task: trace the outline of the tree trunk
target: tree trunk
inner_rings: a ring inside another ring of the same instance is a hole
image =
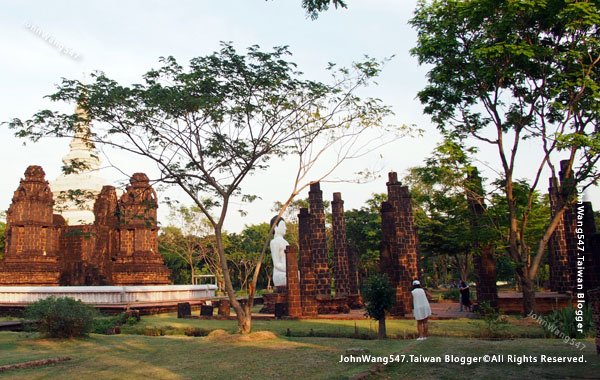
[[[246,304],[244,307],[245,311],[244,315],[242,318],[238,317],[238,329],[239,333],[244,334],[248,334],[251,332],[252,326],[251,312]]]
[[[528,315],[536,310],[535,299],[535,290],[534,281],[530,279],[525,268],[523,269],[518,268],[516,271],[520,283],[523,296],[523,315]]]
[[[387,335],[386,330],[386,321],[384,316],[383,318],[379,319],[378,322],[378,339],[385,339]]]

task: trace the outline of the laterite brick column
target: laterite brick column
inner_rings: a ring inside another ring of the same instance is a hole
[[[388,191],[388,202],[393,212],[393,231],[392,243],[389,247],[391,251],[392,270],[394,274],[391,278],[396,289],[396,305],[392,310],[392,314],[400,315],[412,311],[412,301],[410,291],[413,279],[418,278],[418,265],[417,236],[413,221],[413,217],[410,193],[407,186],[403,186],[397,179],[397,173],[390,171],[387,185]],[[382,212],[382,219],[383,217],[386,212]],[[392,228],[391,224],[390,226],[386,228]]]
[[[582,220],[577,219],[577,227],[582,228],[585,236],[584,255],[583,289],[586,290],[594,289],[600,286],[600,252],[598,248],[594,243],[598,234],[597,233],[594,217],[594,213],[591,202],[583,202],[582,206],[584,211]]]
[[[326,240],[325,217],[322,192],[318,181],[310,184],[309,199],[309,211],[311,215],[310,232],[311,230],[311,248],[314,264],[316,280],[316,295],[331,295],[330,282],[330,277],[327,246]]]
[[[316,294],[316,282],[313,258],[310,243],[311,239],[310,228],[310,222],[311,216],[306,208],[301,208],[298,217],[299,241],[300,271],[300,288],[302,311],[302,315],[307,316],[317,316],[317,303],[315,298]]]
[[[571,271],[567,270],[569,266],[569,261],[567,249],[567,242],[565,232],[564,217],[556,227],[548,243],[549,253],[550,279],[550,287],[552,291],[563,293],[570,289],[571,277]],[[562,205],[559,192],[559,186],[556,177],[551,177],[549,181],[550,183],[549,190],[548,188],[551,214],[552,219],[556,212]]]
[[[340,192],[333,193],[332,210],[333,238],[334,248],[334,259],[335,261],[334,272],[336,295],[347,295],[351,294],[349,281],[349,261],[346,236],[346,225],[345,225],[343,201]]]
[[[468,190],[466,196],[468,205],[471,212],[471,227],[474,233],[474,238],[473,245],[477,252],[474,258],[475,273],[477,277],[477,281],[476,289],[478,302],[487,302],[493,307],[498,307],[498,300],[496,280],[496,263],[493,254],[493,248],[490,244],[481,245],[477,237],[478,231],[483,227],[482,222],[485,211],[485,206],[481,179],[475,167],[468,177]]]
[[[299,318],[302,314],[302,309],[300,293],[300,286],[297,256],[297,248],[293,245],[289,245],[286,249],[286,266],[287,288],[287,292],[288,316],[292,318]]]
[[[575,290],[577,246],[576,231],[576,217],[577,211],[575,205],[567,208],[560,222],[557,226],[549,242],[551,290],[563,293]],[[560,162],[561,168],[559,174],[560,184],[555,177],[550,178],[549,194],[551,213],[552,218],[562,208],[565,203],[569,201],[568,197],[573,191],[572,179],[566,173],[568,163],[567,159]]]

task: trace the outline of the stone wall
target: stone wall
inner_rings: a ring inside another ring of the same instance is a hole
[[[330,284],[330,276],[328,259],[327,242],[325,223],[325,217],[322,192],[319,183],[315,182],[310,185],[309,198],[310,226],[310,244],[314,265],[316,285],[316,295],[330,295],[331,291]]]
[[[157,285],[169,283],[169,273],[158,251],[157,239],[158,229],[156,222],[156,193],[152,189],[146,176],[140,172],[133,175],[131,183],[121,201],[117,201],[115,187],[105,186],[97,198],[94,208],[95,221],[93,225],[67,226],[63,218],[52,213],[53,198],[42,168],[38,166],[30,166],[13,197],[7,219],[7,233],[5,257],[0,263],[0,285],[71,285]]]
[[[300,293],[300,286],[297,255],[297,248],[291,245],[286,248],[286,267],[287,289],[287,305],[288,316],[292,318],[297,318],[302,316],[302,309]]]
[[[299,241],[300,281],[300,285],[302,312],[302,316],[317,316],[316,288],[316,281],[313,257],[310,242],[310,222],[311,216],[307,208],[301,208],[298,217]]]
[[[383,203],[381,211],[382,219],[382,252],[380,264],[382,269],[387,273],[393,286],[396,290],[396,303],[391,312],[394,315],[403,315],[412,311],[411,289],[413,280],[418,278],[418,254],[417,250],[418,242],[413,217],[410,193],[407,186],[403,186],[397,179],[397,173],[390,171],[387,184],[388,196],[388,201]]]
[[[60,276],[59,255],[59,243],[61,223],[61,218],[54,218],[52,208],[54,203],[51,191],[43,170],[40,166],[29,166],[25,172],[25,178],[21,180],[18,188],[14,193],[7,215],[5,257],[0,263],[0,285],[58,285]]]
[[[334,256],[334,272],[336,295],[347,295],[351,294],[350,286],[349,271],[349,259],[347,246],[346,229],[344,214],[343,199],[342,201],[341,193],[337,192],[333,193],[332,212],[332,226],[333,234]]]

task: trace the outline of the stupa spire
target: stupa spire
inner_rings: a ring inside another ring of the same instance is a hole
[[[51,185],[55,200],[55,212],[62,215],[69,225],[90,224],[94,223],[93,205],[105,182],[99,174],[100,162],[95,145],[90,141],[91,133],[91,121],[88,114],[82,106],[78,103],[75,112],[79,120],[74,127],[74,135],[69,145],[69,151],[62,159],[64,171]]]

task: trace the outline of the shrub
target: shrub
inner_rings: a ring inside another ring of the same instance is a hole
[[[68,338],[84,336],[92,331],[94,318],[97,314],[94,308],[74,299],[66,297],[60,298],[50,297],[34,303],[27,307],[24,314],[26,319],[36,321],[35,327],[38,331],[46,336],[53,338]]]
[[[484,333],[484,337],[491,338],[497,338],[501,335],[500,331],[507,327],[508,322],[506,318],[500,314],[498,310],[490,305],[489,302],[483,302],[479,303],[479,312],[483,319],[484,320],[486,329]]]
[[[446,291],[442,294],[442,298],[446,300],[451,300],[458,301],[460,297],[460,291],[457,289],[451,289],[447,291]]]
[[[377,273],[369,277],[364,286],[362,294],[365,302],[366,310],[368,316],[379,321],[378,338],[382,339],[386,337],[385,314],[391,309],[395,302],[395,289],[391,285],[388,279],[387,275]]]
[[[586,305],[582,309],[581,322],[576,321],[576,310],[572,307],[567,307],[559,310],[555,310],[544,318],[549,326],[555,326],[559,332],[571,338],[584,338],[589,336],[593,336],[594,329],[593,320],[593,314],[591,306]],[[559,336],[546,328],[547,336],[551,337]],[[577,327],[577,322],[582,324],[583,333],[579,333]]]

